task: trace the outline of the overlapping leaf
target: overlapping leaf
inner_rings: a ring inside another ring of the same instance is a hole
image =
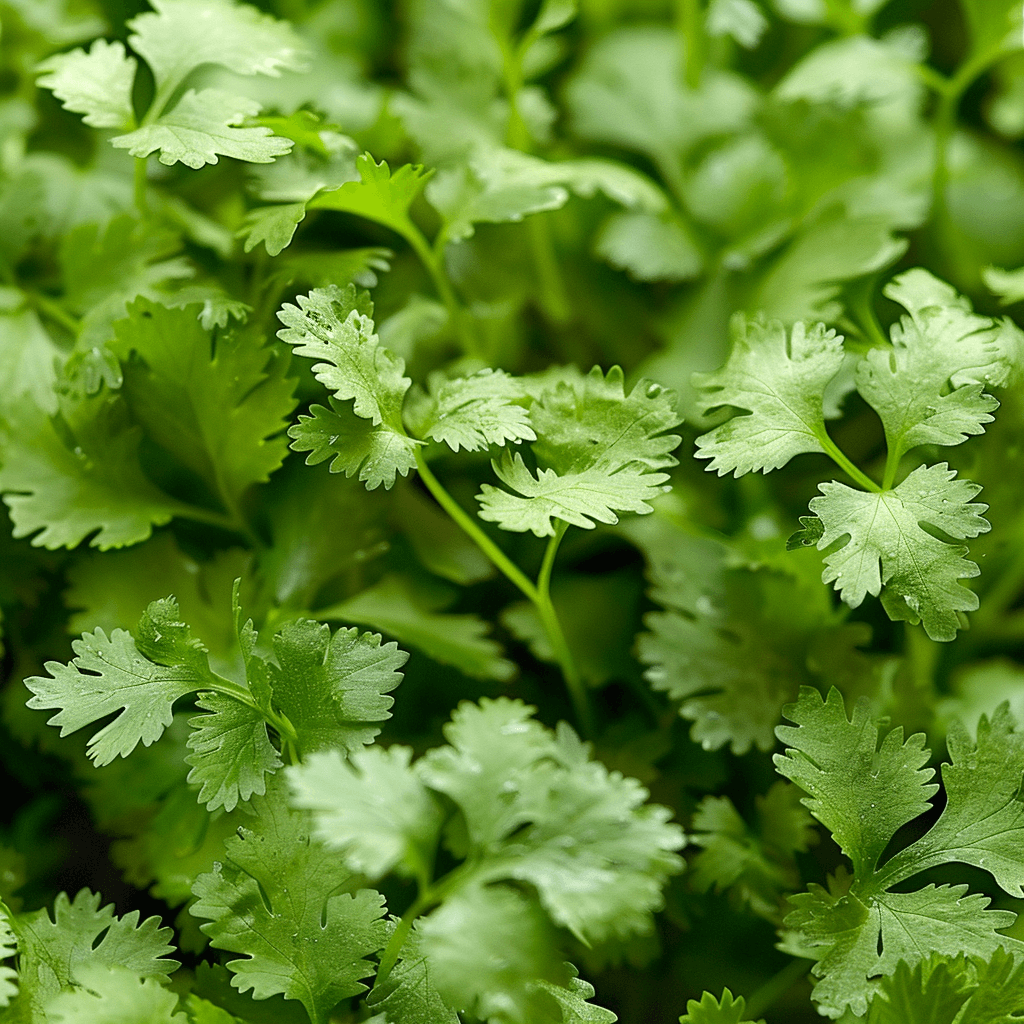
[[[822,402],[826,386],[838,372],[843,360],[842,338],[821,323],[809,328],[799,321],[789,331],[779,322],[748,321],[740,315],[733,320],[733,349],[725,366],[718,372],[694,375],[702,414],[727,405],[742,411],[697,439],[697,458],[712,459],[707,468],[721,475],[731,472],[737,477],[749,471],[769,472],[786,464],[795,454],[824,451],[827,440]]]
[[[539,440],[532,446],[538,468],[535,476],[520,455],[505,455],[492,466],[509,491],[482,484],[480,518],[497,523],[504,529],[550,537],[555,531],[554,519],[592,529],[595,522],[617,523],[617,512],[629,511],[644,514],[653,511],[648,502],[661,493],[668,476],[662,470],[676,464],[671,453],[680,441],[677,435],[666,433],[678,424],[670,392],[641,380],[627,396],[621,370],[615,367],[605,376],[596,366],[586,378],[574,385],[564,382],[544,391],[530,409],[531,425]]]
[[[890,490],[875,492],[858,491],[836,481],[819,485],[822,495],[811,500],[808,540],[816,540],[819,550],[827,550],[823,582],[833,583],[846,603],[857,608],[867,594],[878,596],[884,584],[883,604],[891,619],[922,623],[928,635],[937,640],[952,640],[960,624],[960,613],[978,608],[978,596],[959,583],[980,574],[977,565],[965,558],[967,547],[960,542],[986,532],[991,528],[982,515],[988,506],[970,501],[982,490],[978,484],[956,478],[956,473],[942,463],[914,470],[901,484]]]

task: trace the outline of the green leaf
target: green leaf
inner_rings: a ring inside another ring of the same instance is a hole
[[[822,495],[811,500],[810,507],[824,528],[816,547],[827,551],[822,582],[833,583],[847,605],[858,608],[867,593],[877,597],[884,587],[883,606],[891,619],[921,622],[932,640],[952,641],[961,623],[959,613],[977,609],[978,597],[958,582],[979,575],[978,566],[965,558],[967,547],[956,542],[985,533],[991,528],[982,515],[988,506],[970,502],[982,489],[971,481],[954,479],[957,474],[944,463],[917,468],[896,488],[876,493],[855,490],[835,481],[818,485]]]
[[[823,823],[854,866],[855,878],[868,877],[875,871],[880,856],[898,829],[930,808],[929,800],[939,788],[930,781],[935,772],[926,766],[930,753],[924,746],[925,736],[919,732],[904,741],[902,727],[889,731],[879,749],[879,732],[866,701],[856,703],[852,720],[848,720],[842,696],[832,687],[824,703],[816,690],[803,687],[798,702],[785,708],[785,716],[797,726],[779,726],[776,731],[787,752],[773,756],[778,771],[810,794],[802,801],[816,818]]]
[[[34,405],[24,400],[8,412],[6,437],[0,436],[3,459],[0,468],[0,487],[14,523],[14,537],[32,537],[32,544],[49,548],[74,547],[89,536],[91,545],[102,550],[137,543],[148,538],[154,526],[169,522],[178,504],[158,490],[144,474],[139,458],[140,430],[128,424],[123,401],[104,394],[74,402],[65,410],[63,426],[70,428],[70,437]]]
[[[238,235],[245,239],[244,248],[245,252],[249,252],[262,242],[269,256],[277,256],[291,243],[298,225],[306,216],[306,203],[300,202],[255,208],[248,213]]]
[[[88,51],[78,49],[51,57],[37,66],[41,74],[36,83],[41,87],[50,89],[67,110],[82,114],[85,123],[96,128],[128,129],[134,125],[134,111],[132,103],[132,91],[137,65],[135,58],[127,56],[123,43],[97,39]]]
[[[247,802],[254,794],[261,795],[266,792],[266,775],[275,772],[283,763],[268,737],[266,722],[261,712],[229,697],[217,693],[205,692],[200,694],[196,702],[198,708],[209,713],[189,719],[193,730],[187,743],[191,753],[185,760],[192,766],[187,781],[200,787],[197,799],[211,811],[221,807],[231,812],[240,801]]]
[[[278,993],[302,1003],[314,1024],[325,1024],[338,1001],[366,990],[361,980],[374,971],[366,957],[381,950],[387,939],[382,896],[369,889],[354,890],[356,881],[336,855],[311,837],[306,816],[288,808],[282,794],[255,799],[256,820],[226,843],[227,860],[197,879],[193,889],[196,899],[189,912],[207,922],[201,926],[214,947],[242,955],[228,963],[234,987],[261,1000]]]
[[[751,471],[769,472],[786,464],[795,455],[807,452],[824,452],[823,441],[826,437],[822,399],[826,387],[843,363],[843,338],[819,323],[809,328],[799,321],[788,332],[780,322],[748,321],[739,313],[732,321],[733,347],[725,367],[713,373],[693,375],[701,414],[729,405],[746,413],[735,416],[697,439],[697,458],[712,459],[706,468],[721,476],[731,472],[737,477]]]
[[[536,982],[536,986],[554,999],[561,1012],[561,1024],[613,1024],[618,1019],[615,1014],[604,1008],[588,1002],[596,995],[593,986],[577,976],[576,968],[567,962],[566,966],[571,975],[568,986],[556,985],[544,980]]]
[[[544,979],[558,984],[566,980],[555,950],[555,937],[552,927],[536,903],[512,888],[475,886],[462,889],[419,923],[420,946],[429,964],[431,981],[445,1004],[480,1019],[522,1024],[554,1024],[559,1018],[544,1012],[547,996],[531,979]]]
[[[904,741],[901,727],[893,730],[878,745],[879,731],[862,700],[848,721],[841,697],[834,689],[824,703],[816,690],[805,688],[786,714],[798,727],[778,727],[778,736],[788,746],[785,755],[775,755],[776,768],[808,793],[803,802],[830,830],[855,867],[852,877],[842,870],[830,879],[828,890],[813,884],[807,893],[792,897],[781,949],[816,960],[814,998],[823,1013],[838,1018],[847,1006],[862,1015],[884,976],[893,974],[902,959],[912,967],[933,953],[990,958],[1000,946],[1017,956],[1024,944],[999,933],[1016,919],[1009,911],[988,909],[989,898],[967,892],[967,885],[929,885],[915,891],[890,891],[935,863],[955,861],[978,864],[991,856],[993,876],[1011,892],[1020,892],[1020,865],[1005,869],[999,852],[1011,849],[1020,814],[1012,809],[1024,766],[1024,747],[1004,707],[973,750],[961,741],[954,767],[944,766],[952,784],[946,795],[951,817],[933,841],[930,832],[880,865],[879,859],[898,829],[929,808],[928,799],[935,791],[921,734]],[[971,785],[970,806],[964,806],[964,780],[979,761],[987,765],[978,790]],[[957,844],[947,842],[957,831],[965,832]]]
[[[373,308],[367,292],[358,292],[352,284],[343,290],[335,286],[298,296],[298,305],[284,304],[277,317],[286,326],[277,333],[282,340],[294,346],[296,354],[322,362],[314,363],[313,372],[317,379],[340,400],[353,400],[353,411],[376,427],[382,425],[399,434],[405,434],[402,422],[402,405],[411,380],[404,376],[405,363],[381,344],[372,320]]]
[[[470,677],[506,681],[516,674],[516,665],[503,657],[502,645],[487,636],[490,626],[475,614],[454,614],[441,611],[452,599],[448,591],[417,587],[412,579],[390,573],[377,583],[340,603],[316,610],[317,617],[351,622],[381,630],[405,645],[413,647],[442,664],[451,665]]]
[[[612,368],[606,378],[596,366],[578,385],[562,382],[542,393],[530,410],[531,424],[539,439],[532,447],[539,466],[535,477],[519,454],[504,453],[500,461],[491,463],[497,476],[516,494],[483,483],[478,499],[481,504],[480,518],[498,523],[503,529],[549,537],[555,533],[553,518],[591,530],[596,522],[617,523],[616,512],[627,511],[645,514],[653,510],[647,502],[660,494],[669,475],[659,471],[677,463],[670,453],[679,444],[679,436],[665,433],[678,423],[670,393],[656,385],[640,380],[626,396],[621,369]]]
[[[971,50],[974,55],[994,55],[1000,52],[1010,52],[1024,47],[1024,26],[1021,7],[1015,0],[960,0],[960,4],[967,23],[971,41]]]
[[[367,1001],[367,1006],[383,1012],[388,1024],[462,1024],[459,1015],[441,996],[433,983],[431,960],[422,952],[419,927],[417,922],[403,946],[400,958],[385,980],[376,984]]]
[[[891,459],[895,460],[914,447],[924,444],[957,445],[969,436],[982,433],[999,403],[984,391],[985,386],[1004,384],[1013,369],[1012,348],[1019,348],[1020,330],[1008,321],[1001,323],[971,313],[969,304],[950,287],[917,268],[897,277],[885,290],[885,294],[911,312],[892,328],[892,349],[872,348],[857,368],[857,389],[882,418]]]
[[[61,709],[47,723],[61,728],[62,736],[116,713],[116,717],[89,739],[88,755],[100,767],[118,756],[127,757],[140,741],[146,746],[152,744],[172,722],[172,704],[181,697],[200,688],[208,676],[196,661],[166,665],[156,664],[140,652],[130,633],[121,629],[114,629],[109,637],[100,628],[72,642],[76,657],[66,665],[51,661],[44,666],[51,676],[32,676],[24,682],[33,694],[27,705],[35,709]]]
[[[429,380],[429,393],[418,408],[407,415],[419,436],[446,444],[456,453],[462,448],[468,451],[480,451],[490,446],[536,440],[536,436],[530,425],[529,412],[525,406],[527,395],[515,378],[500,370],[484,369],[469,377],[447,378],[441,373],[432,374]]]
[[[697,891],[728,891],[735,902],[770,921],[778,922],[785,895],[798,887],[799,877],[792,855],[805,852],[817,838],[810,817],[799,803],[799,790],[778,780],[765,795],[756,797],[757,828],[752,828],[741,818],[729,797],[705,797],[698,806],[692,821],[690,842],[702,850],[691,863],[690,882]]]
[[[966,974],[967,960],[947,961],[934,956],[911,967],[905,962],[899,963],[894,974],[887,976],[883,981],[879,992],[872,1001],[867,1019],[870,1024],[952,1024],[965,1004],[971,1001],[973,987]],[[1003,958],[1002,951],[997,951],[995,956]],[[1012,965],[1012,958],[1005,958]],[[966,1019],[971,1020],[970,1011]]]
[[[619,29],[602,37],[589,49],[566,93],[574,133],[590,141],[611,144],[651,156],[667,180],[680,173],[679,157],[709,137],[731,133],[746,126],[757,100],[752,88],[738,76],[706,67],[699,91],[685,88],[681,66],[682,54],[678,36],[668,28],[645,26]]]
[[[679,714],[694,722],[689,736],[709,750],[729,744],[733,753],[744,754],[753,746],[770,751],[783,705],[796,697],[800,684],[859,686],[872,675],[872,666],[858,649],[868,641],[870,632],[859,624],[845,623],[814,575],[800,578],[767,568],[729,567],[729,550],[710,540],[697,539],[656,519],[638,538],[648,557],[653,599],[665,608],[645,615],[644,622],[649,631],[638,638],[639,659],[649,667],[644,678],[679,704]]]
[[[910,847],[894,856],[888,868],[893,872],[920,871],[931,865],[953,861],[970,864],[988,871],[1006,892],[1018,898],[1024,895],[1024,872],[1018,852],[1024,837],[1024,806],[1019,799],[1020,777],[1024,770],[1024,734],[1017,730],[1014,718],[1004,701],[991,717],[982,715],[977,727],[977,742],[972,741],[964,726],[957,719],[951,724],[947,740],[950,762],[942,765],[942,777],[947,799],[941,815],[929,832]]]
[[[729,989],[725,988],[720,999],[705,991],[699,1001],[691,999],[687,1004],[687,1012],[679,1018],[681,1024],[737,1024],[751,1019],[745,1013],[746,1004],[743,997],[734,997]],[[759,1024],[765,1024],[762,1019]]]
[[[280,465],[287,451],[283,431],[294,406],[293,381],[286,378],[287,361],[274,357],[258,335],[248,331],[219,331],[214,337],[201,325],[194,308],[172,309],[140,298],[130,306],[128,319],[117,323],[111,348],[124,364],[124,393],[148,435],[203,479],[230,512],[236,509],[245,491],[255,483],[265,482]]]
[[[355,214],[382,224],[404,236],[417,231],[408,216],[408,211],[432,172],[423,170],[422,166],[404,165],[392,174],[387,162],[376,163],[368,152],[357,158],[356,165],[360,175],[360,181],[346,183],[336,190],[322,192],[307,204],[308,209],[328,209]]]
[[[669,213],[654,213],[642,211],[629,211],[614,214],[607,219],[594,241],[595,254],[617,269],[627,271],[635,281],[685,281],[697,277],[703,269],[703,260],[700,250],[680,220]]]
[[[117,148],[127,149],[132,156],[144,158],[157,151],[161,164],[170,165],[180,162],[194,169],[217,163],[221,155],[253,163],[268,163],[291,150],[293,142],[273,135],[271,129],[262,126],[238,127],[259,113],[260,106],[257,102],[213,88],[199,90],[189,89],[169,112],[131,132],[111,139],[111,144]]]
[[[302,69],[303,44],[287,24],[262,13],[252,6],[227,0],[150,0],[154,11],[138,15],[127,23],[132,32],[128,39],[129,45],[147,61],[156,78],[158,88],[168,83],[178,86],[190,72],[204,64],[217,64],[237,74],[279,76],[283,69]]]
[[[175,993],[151,977],[141,978],[120,966],[87,965],[79,969],[76,975],[78,988],[60,993],[47,1006],[47,1018],[66,1024],[187,1024],[188,1019],[184,1013],[176,1012],[179,1000]]]
[[[56,369],[63,361],[64,355],[44,326],[36,312],[25,305],[23,294],[12,288],[0,289],[0,397],[0,415],[27,397],[42,411],[53,415],[57,410],[57,399],[53,389],[57,374]]]
[[[393,488],[397,475],[405,476],[416,466],[415,453],[418,442],[384,425],[374,426],[371,421],[357,416],[350,407],[330,398],[330,408],[314,404],[310,409],[311,415],[300,414],[298,423],[289,428],[288,434],[292,439],[292,450],[309,453],[305,461],[307,465],[315,465],[330,459],[330,473],[345,473],[346,477],[356,476],[371,491],[383,484],[386,490]]]
[[[299,746],[303,755],[333,747],[354,751],[371,742],[380,730],[373,724],[389,719],[393,699],[388,695],[402,680],[399,670],[409,657],[393,643],[382,643],[379,634],[361,633],[355,628],[337,630],[333,635],[327,625],[304,619],[283,626],[272,640],[276,663],[269,664],[269,679],[275,705],[284,713],[297,731]]]
[[[353,753],[347,762],[336,749],[313,755],[302,764],[288,770],[295,806],[314,811],[315,835],[330,847],[339,850],[349,869],[374,881],[394,870],[414,878],[424,878],[432,861],[442,820],[441,807],[410,766],[412,748],[394,745],[386,750],[374,746]]]
[[[112,905],[100,906],[100,896],[83,889],[70,901],[64,892],[56,897],[52,915],[45,909],[18,916],[14,923],[20,958],[20,992],[9,1011],[16,1020],[20,1010],[28,1020],[47,1020],[45,1009],[61,991],[79,982],[79,972],[93,968],[120,968],[140,977],[162,980],[180,965],[165,957],[173,948],[168,941],[172,936],[171,928],[161,927],[158,917],[150,917],[140,924],[137,910],[117,919]]]
[[[751,0],[711,0],[706,15],[706,30],[712,37],[729,36],[746,49],[753,49],[758,45],[769,24],[760,7]]]
[[[0,960],[6,961],[18,953],[17,937],[12,928],[12,913],[5,903],[0,902]],[[8,1007],[17,996],[19,991],[18,970],[5,963],[0,966],[0,1007]]]

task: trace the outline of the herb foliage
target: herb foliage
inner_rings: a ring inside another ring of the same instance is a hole
[[[0,834],[0,1022],[119,1024],[609,1024],[613,1021],[1001,1024],[1024,1014],[1024,668],[1024,518],[1021,507],[1024,257],[1024,8],[1010,0],[693,0],[0,0],[0,637],[3,643],[2,757],[13,801]]]

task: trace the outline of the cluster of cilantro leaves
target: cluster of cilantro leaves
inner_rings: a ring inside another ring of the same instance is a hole
[[[1024,8],[1010,0],[692,0],[0,0],[0,636],[4,681],[0,754],[15,808],[0,825],[0,1021],[40,1024],[610,1024],[615,1021],[1005,1024],[1024,1013],[1024,673],[1023,332],[1012,317],[1024,297]]]

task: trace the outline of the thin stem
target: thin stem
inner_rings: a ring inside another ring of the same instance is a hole
[[[537,582],[537,596],[535,604],[553,652],[564,677],[582,733],[586,738],[595,735],[594,716],[586,686],[580,674],[565,636],[550,596],[550,581],[557,550],[569,524],[562,521],[556,521],[555,532],[548,543]]]
[[[439,234],[433,250],[417,226],[408,220],[399,231],[413,249],[427,271],[438,294],[448,311],[449,317],[458,335],[465,353],[472,356],[481,356],[480,347],[474,332],[470,330],[465,311],[456,297],[443,266],[443,250],[446,239],[443,233]]]
[[[851,461],[832,440],[824,430],[817,436],[826,454],[857,483],[866,490],[879,494],[883,489],[855,465]]]
[[[704,18],[700,0],[676,0],[676,18],[684,64],[684,81],[687,87],[694,90],[699,88],[703,69],[705,45],[704,28]]]
[[[861,330],[866,339],[876,346],[885,347],[890,344],[878,320],[871,298],[875,282],[873,276],[852,291],[849,307],[855,318],[856,324]]]
[[[252,545],[257,547],[262,546],[260,541],[252,532],[247,525],[231,515],[178,501],[170,501],[170,507],[174,515],[183,518],[229,531],[244,536]]]
[[[40,313],[64,327],[73,337],[77,337],[81,326],[81,321],[66,310],[57,302],[46,295],[36,292],[29,292],[28,297],[29,303]]]
[[[889,443],[888,446],[886,462],[883,474],[882,490],[887,490],[891,489],[895,481],[899,466],[900,461],[903,453],[895,443]]]
[[[746,1001],[745,1016],[753,1020],[759,1017],[795,984],[806,976],[811,966],[809,961],[801,959],[794,959],[760,987]]]
[[[534,604],[538,603],[539,595],[535,585],[484,532],[457,503],[445,489],[431,471],[424,458],[421,450],[417,448],[415,456],[420,476],[430,493],[458,526],[468,535],[491,562]]]
[[[147,175],[148,157],[136,157],[134,161],[133,193],[135,205],[140,214],[144,216],[148,214],[147,184]]]

